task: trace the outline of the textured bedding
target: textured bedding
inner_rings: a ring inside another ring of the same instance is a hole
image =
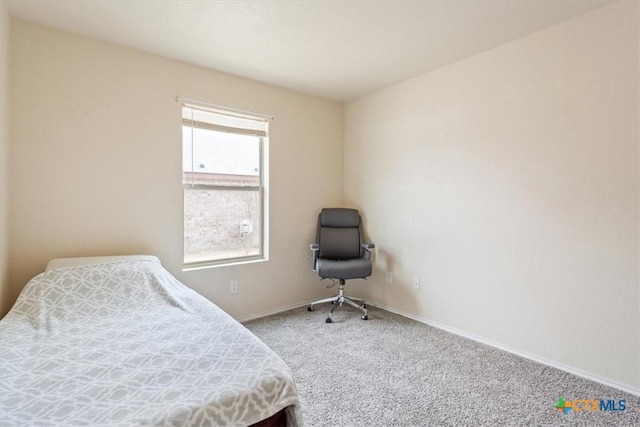
[[[40,274],[28,283],[12,310],[0,323],[0,426],[115,426],[150,425],[195,426],[246,426],[267,418],[284,408],[289,426],[302,426],[298,396],[289,368],[272,350],[222,310],[175,279],[156,260],[124,261],[57,269]]]

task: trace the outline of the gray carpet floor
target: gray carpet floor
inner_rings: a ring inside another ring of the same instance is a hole
[[[345,306],[333,314],[334,324],[324,323],[330,304],[321,304],[311,313],[304,307],[248,322],[244,325],[272,348],[292,368],[301,400],[304,420],[307,427],[412,426],[548,426],[553,425],[640,426],[640,397],[635,396],[449,333],[374,307],[369,307],[369,321],[363,321],[356,310]],[[562,412],[555,409],[560,395],[566,400],[585,399],[626,400],[626,410],[617,412]]]

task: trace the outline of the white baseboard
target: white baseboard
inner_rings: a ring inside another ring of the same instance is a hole
[[[250,315],[241,317],[236,319],[238,322],[243,323],[260,318],[269,316],[277,314],[304,306],[310,305],[308,301],[296,303],[286,306],[278,308],[265,312]]]
[[[609,379],[569,366],[532,354],[512,348],[501,343],[487,339],[483,337],[436,322],[429,319],[423,318],[383,304],[367,301],[367,304],[380,308],[417,321],[451,333],[522,357],[575,375],[637,396],[640,396],[640,389],[630,385],[625,384]]]

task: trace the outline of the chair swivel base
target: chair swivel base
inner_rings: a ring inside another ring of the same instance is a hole
[[[344,295],[344,280],[340,280],[339,295],[315,301],[309,304],[307,308],[308,311],[315,311],[314,305],[327,302],[331,302],[333,306],[330,311],[326,320],[326,323],[332,323],[332,319],[331,317],[335,309],[339,306],[341,307],[344,302],[360,310],[364,313],[361,317],[362,320],[368,320],[368,313],[366,307],[365,301],[361,299]],[[356,303],[357,300],[360,304]]]

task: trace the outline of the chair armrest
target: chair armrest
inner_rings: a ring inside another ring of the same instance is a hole
[[[365,257],[366,255],[366,258],[371,260],[372,258],[373,249],[375,249],[375,244],[369,243],[362,243],[360,247],[366,251]]]
[[[317,243],[311,243],[310,248],[312,252],[312,269],[313,271],[317,271],[316,267],[318,256],[319,248],[319,244]]]

